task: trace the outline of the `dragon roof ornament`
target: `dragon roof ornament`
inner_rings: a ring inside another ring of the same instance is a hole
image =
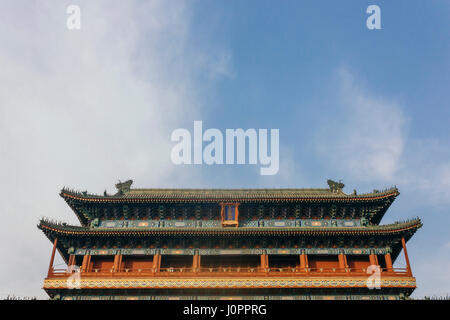
[[[122,195],[130,191],[133,180],[132,181],[131,179],[124,182],[119,181],[115,186],[118,190],[117,196],[118,195]]]
[[[336,193],[343,193],[342,189],[343,189],[345,185],[339,179],[339,182],[336,182],[330,179],[328,179],[327,182],[329,186],[331,192]]]

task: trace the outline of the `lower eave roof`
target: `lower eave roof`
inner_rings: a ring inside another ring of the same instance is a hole
[[[42,218],[38,226],[47,236],[53,238],[57,235],[78,237],[93,236],[111,237],[120,236],[203,236],[249,236],[268,235],[273,236],[277,235],[290,236],[339,236],[346,235],[351,236],[366,235],[391,236],[415,233],[422,225],[420,219],[416,219],[405,222],[391,224],[362,227],[298,227],[294,228],[276,227],[241,227],[211,228],[128,228],[93,228],[77,226],[51,222]]]

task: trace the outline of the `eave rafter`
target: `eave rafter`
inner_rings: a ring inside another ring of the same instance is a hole
[[[420,219],[416,219],[405,222],[386,225],[365,227],[342,228],[338,227],[323,227],[319,228],[311,227],[281,228],[267,227],[227,228],[206,228],[202,229],[196,228],[115,228],[89,228],[57,223],[42,219],[38,226],[43,231],[62,235],[81,236],[96,236],[100,237],[117,236],[154,236],[158,235],[165,236],[259,236],[317,236],[321,237],[326,236],[393,236],[405,233],[414,232],[422,226]]]

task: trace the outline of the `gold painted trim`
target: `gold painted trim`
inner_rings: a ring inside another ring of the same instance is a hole
[[[202,279],[182,278],[173,279],[161,278],[134,279],[132,278],[111,279],[100,278],[80,279],[80,289],[107,289],[111,288],[115,289],[140,288],[153,288],[157,289],[162,288],[358,288],[367,287],[367,277],[351,278],[318,278],[302,279],[290,278],[278,279],[256,278],[227,278]],[[390,277],[379,280],[381,288],[416,288],[416,278],[396,278]],[[66,289],[71,286],[67,279],[46,279],[44,282],[44,289]]]

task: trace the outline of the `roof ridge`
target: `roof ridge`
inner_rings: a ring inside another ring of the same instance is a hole
[[[354,191],[353,195],[342,192],[334,192],[328,188],[252,188],[248,189],[242,188],[139,188],[131,189],[123,194],[109,195],[105,191],[103,195],[89,193],[86,191],[80,191],[64,187],[61,190],[60,194],[70,194],[76,196],[97,198],[95,197],[108,198],[126,198],[131,195],[147,195],[165,193],[181,194],[186,193],[205,193],[218,194],[222,193],[237,194],[241,193],[246,194],[250,193],[261,194],[267,193],[280,194],[297,194],[301,194],[299,193],[315,195],[316,194],[338,197],[357,197],[380,196],[394,192],[399,193],[396,187],[387,188],[382,190],[374,190],[373,192],[358,194]],[[207,194],[203,194],[204,197]]]

